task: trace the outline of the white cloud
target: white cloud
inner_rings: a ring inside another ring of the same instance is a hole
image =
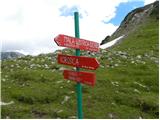
[[[146,5],[154,2],[157,0],[144,0],[144,4]]]
[[[39,0],[0,0],[0,39],[3,42],[2,49],[7,51],[12,50],[30,54],[37,54],[43,52],[43,53],[48,52],[52,52],[60,47],[55,44],[53,38],[59,34],[64,34],[74,36],[74,22],[73,17],[69,16],[69,17],[60,16],[60,8],[64,6],[68,6],[68,8],[76,5],[79,9],[79,12],[84,15],[83,19],[80,19],[80,37],[86,39],[96,41],[100,43],[102,39],[114,32],[118,26],[114,26],[112,23],[105,24],[101,21],[108,21],[116,15],[116,7],[122,2],[126,2],[129,0],[115,0],[111,1],[101,0],[102,1],[96,0]]]

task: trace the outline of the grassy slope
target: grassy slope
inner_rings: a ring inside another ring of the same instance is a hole
[[[95,71],[97,76],[96,86],[94,87],[83,85],[83,104],[84,118],[154,118],[158,118],[158,108],[159,104],[158,99],[158,64],[153,61],[155,60],[150,58],[158,58],[158,23],[153,20],[151,20],[143,26],[133,34],[132,34],[125,40],[120,44],[111,49],[111,50],[100,55],[100,59],[102,67]],[[71,118],[76,116],[76,104],[75,83],[70,81],[63,80],[62,72],[57,70],[53,71],[55,69],[59,67],[56,63],[50,63],[53,61],[54,57],[50,55],[44,56],[32,57],[28,56],[24,58],[20,58],[14,61],[12,60],[2,62],[2,101],[7,102],[14,101],[14,104],[6,106],[2,106],[2,119],[7,117],[12,118]],[[128,59],[125,59],[115,53],[119,51],[127,52]],[[37,67],[29,68],[33,64],[38,64],[42,67]],[[140,61],[137,60],[137,55],[141,56]],[[65,102],[64,99],[69,97],[69,100]],[[44,64],[48,64],[48,68],[45,68]],[[110,67],[106,67],[109,63]],[[118,63],[118,66],[113,66]],[[146,53],[149,57],[145,56]],[[133,60],[136,63],[132,63]],[[143,61],[143,64],[140,62]]]

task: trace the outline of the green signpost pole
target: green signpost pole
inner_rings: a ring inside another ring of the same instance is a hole
[[[77,82],[76,88],[77,92],[77,105],[78,115],[78,119],[83,119],[82,103],[82,87],[81,83]],[[75,28],[75,36],[76,38],[80,38],[79,29],[79,13],[78,12],[74,12],[74,16]],[[76,56],[80,56],[80,49],[76,49]],[[76,68],[76,71],[80,71],[80,69],[78,68]]]

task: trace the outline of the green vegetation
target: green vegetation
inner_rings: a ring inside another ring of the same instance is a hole
[[[125,40],[111,49],[107,50],[103,50],[99,53],[88,54],[83,51],[82,55],[92,56],[97,57],[101,64],[99,69],[95,70],[97,78],[95,87],[91,87],[83,84],[83,104],[84,118],[114,118],[123,119],[128,118],[135,119],[141,118],[152,119],[159,118],[159,96],[158,88],[159,90],[158,73],[158,51],[159,53],[158,44],[158,22],[154,19],[150,19],[142,24],[135,32],[130,34]],[[43,54],[35,57],[29,56],[24,57],[13,60],[8,60],[2,61],[2,76],[1,85],[2,102],[7,102],[13,101],[13,104],[2,106],[2,118],[40,118],[76,118],[76,103],[75,82],[63,79],[62,72],[59,68],[63,67],[67,68],[67,66],[57,64],[56,61],[57,51],[56,53],[44,55]],[[63,50],[64,54],[73,54],[72,49]]]

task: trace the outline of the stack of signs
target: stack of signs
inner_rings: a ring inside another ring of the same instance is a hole
[[[99,44],[95,42],[86,40],[73,37],[72,37],[65,35],[59,34],[54,40],[57,44],[59,46],[68,47],[70,48],[84,50],[96,52],[99,51]],[[81,56],[73,56],[58,54],[58,62],[59,64],[63,64],[75,67],[87,69],[92,70],[96,70],[99,66],[99,62],[94,58],[87,57]],[[73,80],[74,81],[89,85],[94,86],[96,78],[95,73],[89,72],[80,72],[68,70],[64,70],[63,74],[65,79]]]

